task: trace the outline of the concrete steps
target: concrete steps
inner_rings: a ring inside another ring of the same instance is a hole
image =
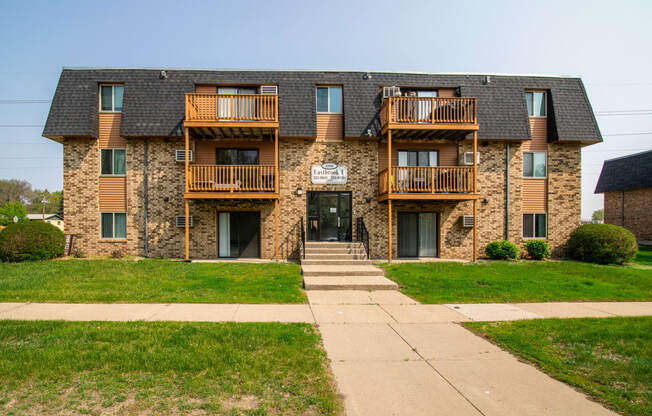
[[[341,242],[307,242],[306,247],[306,258],[301,260],[304,285],[305,290],[397,290],[397,284],[384,277],[384,271],[372,265],[366,254],[364,247],[361,243]]]

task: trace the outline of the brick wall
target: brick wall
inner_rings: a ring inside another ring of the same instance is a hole
[[[623,226],[629,230],[636,236],[637,240],[652,240],[652,218],[649,212],[652,205],[652,188],[643,188],[641,189],[629,190],[621,192],[608,192],[604,194],[604,201],[605,223]],[[622,211],[623,201],[624,196],[624,217]]]

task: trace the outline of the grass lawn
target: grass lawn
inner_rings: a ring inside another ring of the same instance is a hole
[[[635,263],[646,266],[652,266],[652,248],[647,247],[645,248],[640,248],[635,260]]]
[[[252,323],[185,323],[22,321],[0,321],[0,414],[163,414],[288,415],[311,414],[327,415],[340,414],[341,408],[318,332],[313,326],[304,324]]]
[[[554,319],[490,323],[465,323],[471,330],[485,335],[503,347],[538,365],[547,374],[585,391],[595,398],[625,415],[652,415],[652,317],[631,318],[608,318]]]
[[[272,263],[188,263],[154,259],[138,261],[114,260],[76,260],[12,263],[0,263],[0,301],[70,302],[75,303],[104,302],[142,302],[251,303],[304,303],[306,299],[301,287],[302,280],[299,266],[294,264]]]
[[[473,264],[448,262],[384,264],[387,277],[397,282],[402,292],[423,303],[463,303],[508,302],[575,301],[589,300],[599,301],[652,300],[652,269],[640,267],[618,266],[604,266],[568,261],[526,262],[489,261]]]

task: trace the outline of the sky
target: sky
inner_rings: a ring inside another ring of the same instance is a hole
[[[55,1],[3,0],[0,4],[0,179],[27,179],[35,188],[62,189],[62,146],[40,136],[62,67],[140,67],[282,69],[333,69],[571,75],[583,78],[605,142],[582,149],[582,218],[589,218],[594,210],[603,207],[602,195],[593,195],[603,160],[652,149],[652,104],[647,96],[652,94],[651,71],[652,1],[469,1],[276,1],[272,0],[256,1]]]

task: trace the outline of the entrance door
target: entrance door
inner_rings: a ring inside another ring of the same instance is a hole
[[[314,241],[351,241],[351,192],[308,192],[307,198],[308,202],[308,239]]]
[[[398,253],[399,257],[437,257],[437,214],[432,212],[398,212]]]
[[[218,257],[246,258],[260,258],[259,244],[260,212],[218,212]]]

